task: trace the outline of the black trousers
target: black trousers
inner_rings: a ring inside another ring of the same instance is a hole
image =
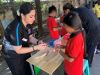
[[[91,66],[93,60],[95,49],[97,45],[100,38],[99,32],[97,35],[86,35],[86,45],[88,57],[89,65]],[[91,33],[90,32],[90,34],[91,34]],[[92,32],[92,34],[93,34],[93,33]]]
[[[30,57],[30,54],[23,54],[19,55],[21,54],[16,54],[16,52],[10,50],[8,51],[4,51],[4,53],[5,59],[8,65],[8,66],[12,73],[12,75],[32,75],[31,69],[29,64],[30,63],[26,62],[26,59]]]
[[[100,39],[98,42],[97,49],[100,50]],[[100,18],[98,18],[99,20],[100,22]]]

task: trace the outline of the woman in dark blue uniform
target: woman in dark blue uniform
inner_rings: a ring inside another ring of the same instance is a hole
[[[19,17],[18,17],[9,25],[8,26],[5,31],[5,34],[3,42],[4,46],[4,50],[2,51],[4,51],[5,59],[13,75],[32,75],[31,69],[29,64],[30,63],[26,62],[26,58],[27,60],[30,56],[30,53],[34,51],[35,50],[41,50],[45,48],[46,48],[46,44],[41,44],[31,47],[29,47],[29,43],[36,44],[37,44],[38,40],[35,38],[34,38],[32,34],[33,34],[31,24],[33,24],[33,23],[35,19],[35,10],[31,4],[29,3],[25,3],[21,5],[19,10],[20,14]]]

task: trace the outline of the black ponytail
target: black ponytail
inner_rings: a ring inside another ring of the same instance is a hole
[[[20,7],[18,11],[17,18],[20,19],[21,19],[21,14],[26,15],[29,13],[30,13],[31,10],[35,10],[35,9],[31,3],[30,2],[27,2],[23,3]]]
[[[84,43],[84,57],[86,60],[88,56],[87,55],[87,51],[86,40],[86,33],[84,29],[85,28],[82,28],[82,32]]]
[[[78,34],[80,32],[82,32],[84,43],[84,57],[86,57],[86,34],[84,28],[82,27],[82,23],[80,18],[78,14],[79,13],[77,13],[73,11],[72,10],[69,14],[64,17],[63,23],[68,26],[76,30],[76,32],[72,33],[70,37],[71,38]]]

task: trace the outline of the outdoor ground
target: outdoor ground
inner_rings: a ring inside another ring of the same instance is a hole
[[[100,54],[96,54],[94,58],[93,64],[91,68],[90,69],[91,75],[100,75]],[[10,72],[8,67],[4,59],[0,58],[0,75],[11,75],[11,72]],[[59,66],[61,67],[53,74],[56,75],[63,75],[63,66]],[[49,74],[45,74],[45,72],[43,75],[47,75]],[[41,72],[40,75],[41,75],[43,74]]]
[[[89,75],[100,75],[100,54],[95,54],[93,64],[91,68],[90,67],[90,72],[91,74]],[[2,58],[4,57],[0,57],[0,75],[12,75],[4,59]],[[55,72],[53,75],[64,75],[63,69],[63,65],[61,65]],[[41,71],[39,75],[49,75],[46,73],[42,72]],[[47,40],[50,38],[45,36],[41,38],[47,37],[43,40],[47,42]]]

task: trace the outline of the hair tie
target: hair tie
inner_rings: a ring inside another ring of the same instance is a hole
[[[82,28],[82,31],[84,31],[84,28]]]
[[[17,11],[17,15],[20,16],[21,15],[19,9]]]

